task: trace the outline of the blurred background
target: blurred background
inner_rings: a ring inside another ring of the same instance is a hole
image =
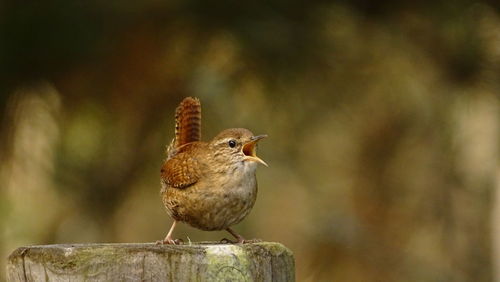
[[[297,281],[500,281],[500,170],[498,166],[500,137],[500,5],[498,1],[440,0],[409,3],[398,1],[276,1],[261,3],[250,1],[1,1],[0,6],[0,260],[3,266],[9,253],[21,245],[84,242],[152,242],[163,238],[171,224],[159,197],[159,172],[166,146],[173,136],[175,107],[186,96],[200,97],[203,107],[203,140],[209,140],[224,128],[243,127],[270,137],[260,143],[259,154],[271,166],[258,168],[259,196],[251,215],[234,229],[246,237],[281,242],[295,252]],[[219,240],[228,235],[223,232],[202,232],[182,224],[176,231],[176,237],[194,241]]]

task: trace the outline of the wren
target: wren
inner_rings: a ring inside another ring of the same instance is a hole
[[[257,188],[256,169],[259,164],[268,165],[256,155],[257,142],[268,135],[255,135],[247,129],[241,128],[226,129],[221,132],[209,142],[201,142],[201,102],[196,98],[186,97],[177,108],[175,115],[175,136],[167,150],[167,157],[161,168],[161,196],[168,213],[174,221],[166,237],[159,243],[168,244],[178,244],[180,240],[174,240],[172,235],[177,222],[184,222],[196,228],[207,231],[226,230],[236,238],[238,243],[245,243],[245,239],[230,228],[244,219],[250,212],[256,200],[257,194]]]

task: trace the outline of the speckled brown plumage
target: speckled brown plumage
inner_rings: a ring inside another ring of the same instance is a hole
[[[169,157],[175,154],[177,149],[186,144],[193,142],[200,141],[201,139],[201,104],[198,98],[186,97],[180,104],[176,109],[175,114],[175,134],[174,138],[170,144],[167,149],[167,156]]]
[[[177,221],[185,222],[194,227],[204,230],[227,230],[237,238],[239,243],[245,240],[229,227],[238,223],[248,215],[255,202],[257,194],[257,182],[255,172],[258,163],[268,165],[255,155],[257,142],[266,135],[254,136],[248,129],[236,128],[224,130],[209,142],[200,142],[201,106],[198,99],[185,98],[176,110],[176,130],[175,137],[167,151],[167,157],[161,169],[162,199],[169,215],[174,219],[174,223],[163,243],[173,244],[177,241],[172,239],[172,232]]]

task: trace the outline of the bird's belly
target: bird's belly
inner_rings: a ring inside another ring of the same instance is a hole
[[[202,230],[222,230],[235,224],[239,223],[242,219],[246,217],[251,210],[255,202],[257,193],[257,185],[255,177],[247,178],[243,181],[235,181],[232,183],[226,183],[216,187],[203,185],[203,183],[199,183],[185,189],[167,188],[164,197],[165,204],[169,213],[174,219],[182,221]]]

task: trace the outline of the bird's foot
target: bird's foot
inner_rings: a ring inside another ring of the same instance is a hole
[[[232,241],[229,240],[224,238],[221,242],[225,240],[228,242],[231,242],[233,244],[237,243],[240,244],[250,243],[254,240],[246,240],[240,235],[230,228],[226,228],[226,232],[227,231],[237,239],[237,241],[236,242]]]
[[[180,245],[184,243],[182,239],[178,239],[166,238],[164,240],[160,240],[156,241],[156,245]]]
[[[239,239],[238,237],[236,241],[235,241],[225,238],[224,238],[221,240],[220,241],[221,244],[242,244],[255,243],[262,242],[262,240],[260,239],[252,239],[248,240],[243,238],[244,237],[240,237]]]
[[[259,239],[246,239],[245,238],[244,243],[256,243],[263,242],[263,240]]]
[[[223,244],[233,244],[237,243],[237,241],[233,241],[229,239],[225,238],[224,237],[221,241],[220,239],[220,243]]]

